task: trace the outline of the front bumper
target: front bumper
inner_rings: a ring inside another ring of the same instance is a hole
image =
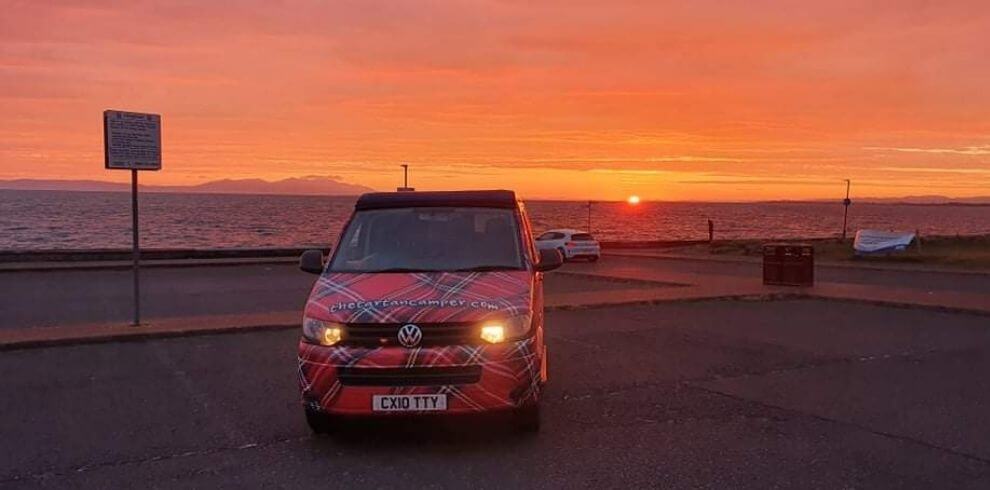
[[[447,410],[442,413],[466,413],[517,408],[537,402],[546,377],[543,340],[536,336],[520,341],[489,345],[461,345],[417,348],[332,346],[328,347],[299,342],[298,375],[304,403],[309,409],[331,414],[365,415],[380,414],[372,411],[372,396],[384,395],[447,394]],[[368,386],[366,380],[378,373],[401,374],[404,367],[412,377],[427,373],[472,372],[471,379],[452,377],[439,384],[432,381],[425,385],[405,379],[390,386]],[[355,373],[364,373],[359,378]]]
[[[598,257],[600,256],[600,247],[575,247],[571,248],[565,249],[566,258]]]

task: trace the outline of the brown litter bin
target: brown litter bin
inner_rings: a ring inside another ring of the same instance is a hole
[[[806,244],[790,244],[772,243],[763,245],[763,281],[765,285],[808,286],[812,286],[814,282],[814,250],[812,245]]]

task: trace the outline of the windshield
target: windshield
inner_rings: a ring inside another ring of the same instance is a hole
[[[424,207],[357,211],[347,227],[328,270],[332,272],[408,272],[431,271],[479,271],[517,269],[524,268],[515,213],[510,209],[455,207]]]

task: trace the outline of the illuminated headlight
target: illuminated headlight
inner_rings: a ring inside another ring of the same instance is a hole
[[[310,342],[326,346],[331,346],[339,342],[342,338],[343,330],[340,324],[330,322],[326,322],[312,318],[304,317],[303,322],[303,337]]]
[[[480,332],[480,337],[483,341],[494,344],[524,337],[529,333],[531,327],[532,319],[532,315],[521,315],[502,320],[495,320],[486,322],[482,324]]]
[[[505,341],[505,327],[501,324],[493,324],[489,325],[483,325],[481,331],[481,339],[490,343],[499,343]]]

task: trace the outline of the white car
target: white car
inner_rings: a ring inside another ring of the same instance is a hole
[[[600,244],[590,233],[573,229],[553,229],[545,232],[536,239],[538,249],[557,249],[566,261],[579,258],[585,258],[593,262],[600,258]]]

